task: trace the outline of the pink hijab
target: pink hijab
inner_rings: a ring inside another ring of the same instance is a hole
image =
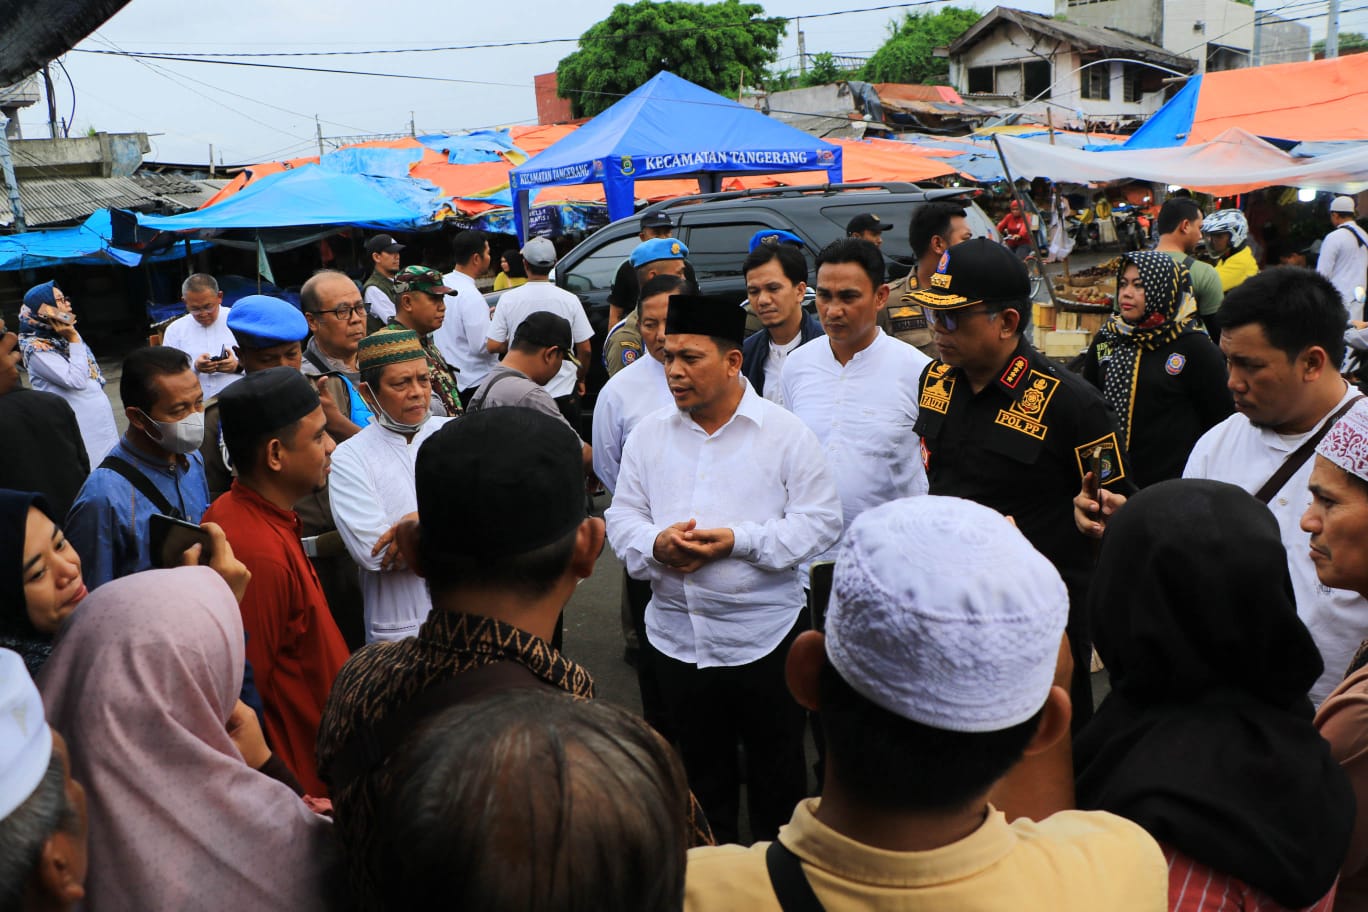
[[[242,683],[245,646],[239,610],[227,585],[209,568],[193,567],[137,573],[108,583],[92,593],[69,621],[39,679],[49,722],[69,740],[74,776],[88,791],[90,851],[87,910],[191,909],[224,912],[323,909],[322,880],[331,835],[328,821],[311,813],[289,788],[247,767],[225,729]]]

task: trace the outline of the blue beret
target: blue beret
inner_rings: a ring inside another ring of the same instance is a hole
[[[671,259],[686,259],[688,255],[688,249],[682,242],[673,238],[655,238],[639,244],[633,251],[630,258],[632,266],[635,268],[655,261]]]
[[[302,341],[309,333],[307,320],[302,313],[291,304],[281,299],[264,295],[250,295],[240,299],[228,310],[227,325],[239,339],[239,344],[245,344],[243,337],[247,337],[257,347],[267,347],[288,342]]]
[[[805,246],[801,238],[789,231],[778,229],[768,229],[757,232],[749,241],[749,251],[753,251],[763,243],[780,244],[793,244],[801,247]]]

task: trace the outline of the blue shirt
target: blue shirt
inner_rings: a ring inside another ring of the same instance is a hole
[[[92,590],[110,580],[152,568],[149,527],[151,515],[162,512],[122,476],[110,469],[94,468],[82,487],[65,520],[64,529],[66,536],[82,559],[82,571],[86,585]],[[127,462],[145,475],[187,521],[198,524],[210,501],[202,457],[197,451],[188,455],[184,466],[150,458],[120,439],[109,454]]]

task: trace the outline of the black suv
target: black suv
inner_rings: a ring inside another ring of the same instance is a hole
[[[608,295],[617,269],[637,245],[641,217],[648,212],[668,211],[677,226],[674,235],[686,245],[702,293],[745,299],[744,277],[740,271],[752,236],[763,229],[785,229],[803,238],[810,270],[819,250],[845,234],[845,226],[856,214],[873,213],[894,227],[885,233],[883,249],[893,277],[903,276],[914,261],[908,241],[908,224],[915,207],[936,200],[962,201],[975,236],[999,237],[993,223],[972,201],[979,191],[971,188],[923,187],[906,182],[819,185],[702,194],[663,201],[600,229],[564,256],[555,267],[555,283],[581,298],[595,332],[593,361],[588,385],[592,396],[607,379],[600,352],[608,327]],[[486,295],[491,304],[497,302],[497,294]]]

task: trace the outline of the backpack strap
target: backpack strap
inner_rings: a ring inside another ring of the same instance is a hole
[[[803,870],[801,860],[791,851],[776,839],[770,845],[765,854],[767,872],[782,912],[824,912],[824,908],[812,888]]]
[[[1336,231],[1341,229],[1348,230],[1355,239],[1359,247],[1368,247],[1368,242],[1366,242],[1360,230],[1355,230],[1357,224],[1353,223],[1347,223],[1337,227]]]
[[[184,521],[185,517],[180,510],[172,506],[169,500],[153,483],[149,478],[130,463],[114,455],[109,455],[96,467],[114,471],[130,483],[136,490],[150,501],[163,514]]]
[[[506,659],[462,672],[419,693],[375,723],[361,722],[321,774],[335,794],[375,770],[428,718],[445,709],[490,693],[520,687],[550,686],[520,662]]]
[[[1264,504],[1268,504],[1272,498],[1310,457],[1319,443],[1338,420],[1346,414],[1354,404],[1365,397],[1361,393],[1352,398],[1322,423],[1319,429],[1290,455],[1254,496]]]
[[[515,376],[515,374],[505,372],[497,375],[483,386],[472,400],[466,407],[467,412],[478,411],[483,408],[485,403],[493,388],[502,380]]]

